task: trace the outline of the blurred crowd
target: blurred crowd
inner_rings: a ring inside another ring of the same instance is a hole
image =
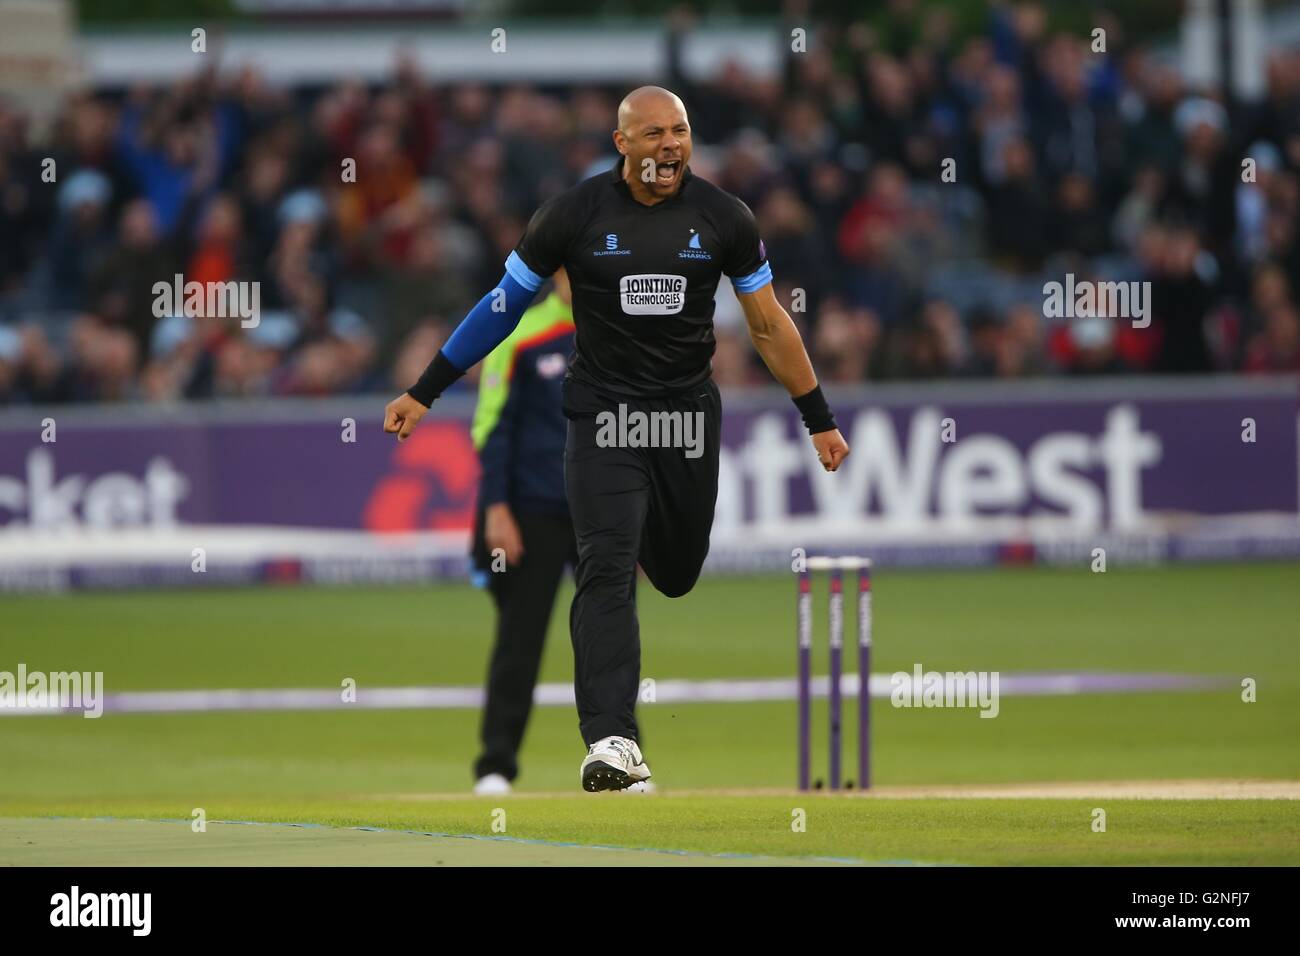
[[[945,13],[902,0],[888,31],[857,25],[815,31],[778,76],[758,77],[730,61],[705,84],[688,80],[680,66],[686,20],[672,21],[666,84],[683,95],[692,116],[695,172],[743,198],[758,217],[781,299],[799,322],[824,382],[1139,373],[1300,371],[1300,52],[1271,53],[1264,101],[1239,105],[1187,87],[1176,69],[1126,41],[1119,21],[1101,14],[1108,52],[1093,53],[1087,38],[1051,31],[1041,4],[996,7],[983,34],[956,40]],[[45,142],[36,143],[27,117],[0,102],[0,403],[392,391],[409,385],[470,306],[491,287],[538,202],[614,162],[610,133],[623,88],[433,85],[400,56],[389,81],[375,87],[349,80],[319,91],[276,88],[255,71],[200,73],[174,85],[81,93],[67,101]],[[1043,285],[1070,274],[1081,280],[1150,282],[1150,327],[1107,318],[1045,318]],[[154,284],[179,274],[188,282],[260,282],[260,320],[253,327],[180,308],[156,315]],[[724,281],[718,293],[716,378],[726,385],[768,381],[747,340],[738,306]],[[56,182],[41,179],[46,158],[55,160]]]

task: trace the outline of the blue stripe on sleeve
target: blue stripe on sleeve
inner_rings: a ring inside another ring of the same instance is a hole
[[[772,282],[773,278],[769,262],[764,262],[759,269],[747,276],[732,279],[733,287],[737,293],[751,293]]]
[[[530,291],[535,292],[540,288],[544,281],[544,277],[537,275],[525,264],[517,252],[512,251],[506,261],[505,266],[507,274],[522,286]]]
[[[513,331],[536,293],[538,286],[528,286],[516,280],[509,271],[502,278],[497,287],[483,297],[458,326],[441,349],[448,361],[461,371],[467,371],[485,357]],[[494,310],[493,305],[501,300],[499,293],[504,293],[504,302],[500,310]],[[537,277],[529,271],[528,275]]]

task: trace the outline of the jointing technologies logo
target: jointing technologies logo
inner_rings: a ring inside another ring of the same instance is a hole
[[[104,681],[103,672],[53,672],[29,671],[24,663],[19,662],[15,672],[0,671],[0,711],[58,711],[81,710],[84,718],[93,719],[102,716],[104,703],[103,687]]]
[[[630,315],[667,315],[680,313],[684,305],[687,282],[685,276],[665,274],[636,274],[622,277],[620,281],[621,304],[623,312]]]
[[[924,671],[921,663],[916,663],[912,672],[899,671],[891,675],[891,703],[896,708],[967,708],[980,709],[980,718],[996,718],[999,712],[999,671],[944,672]]]

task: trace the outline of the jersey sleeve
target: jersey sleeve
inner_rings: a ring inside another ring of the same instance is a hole
[[[534,292],[564,263],[577,224],[569,194],[561,194],[545,202],[537,209],[529,222],[524,234],[506,262],[507,272],[520,284]]]
[[[730,277],[737,293],[752,293],[772,281],[772,273],[754,215],[745,203],[735,198],[733,210],[729,214],[729,236],[722,265],[724,273]]]
[[[479,506],[484,507],[508,501],[514,454],[515,433],[520,404],[519,389],[515,388],[511,376],[517,342],[509,339],[486,359],[480,386],[480,393],[472,427],[472,437],[478,450],[481,470],[479,493]]]
[[[516,341],[512,338],[508,338],[491,352],[483,361],[478,387],[477,399],[471,427],[471,438],[476,449],[482,449],[499,422],[510,391],[509,374],[513,363]]]

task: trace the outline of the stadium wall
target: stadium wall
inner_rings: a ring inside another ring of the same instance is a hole
[[[601,21],[521,21],[514,20],[462,23],[363,24],[225,25],[212,27],[211,44],[212,61],[231,71],[255,66],[269,82],[291,85],[328,84],[346,75],[374,83],[391,77],[396,52],[410,58],[430,82],[485,82],[582,83],[629,82],[629,78],[661,76],[666,64],[666,38],[661,24],[646,20]],[[197,62],[189,43],[189,27],[165,26],[85,30],[78,36],[77,51],[85,77],[96,87],[126,88],[136,83],[176,81],[192,74]],[[783,35],[769,20],[713,20],[683,40],[683,71],[694,80],[710,77],[725,63],[733,60],[758,76],[779,76],[784,54]],[[503,50],[495,30],[505,29]]]
[[[792,548],[871,555],[882,565],[989,565],[1008,562],[1089,563],[1103,547],[1111,563],[1300,556],[1300,424],[1296,378],[1211,377],[1170,380],[1108,379],[991,384],[891,385],[833,391],[832,400],[854,452],[837,475],[822,474],[791,404],[777,389],[726,393],[720,491],[709,569],[716,574],[788,565]],[[94,586],[243,584],[261,581],[406,581],[462,577],[479,471],[468,430],[472,396],[460,393],[442,401],[402,446],[380,431],[381,396],[249,404],[11,408],[0,414],[0,590],[51,590]]]

